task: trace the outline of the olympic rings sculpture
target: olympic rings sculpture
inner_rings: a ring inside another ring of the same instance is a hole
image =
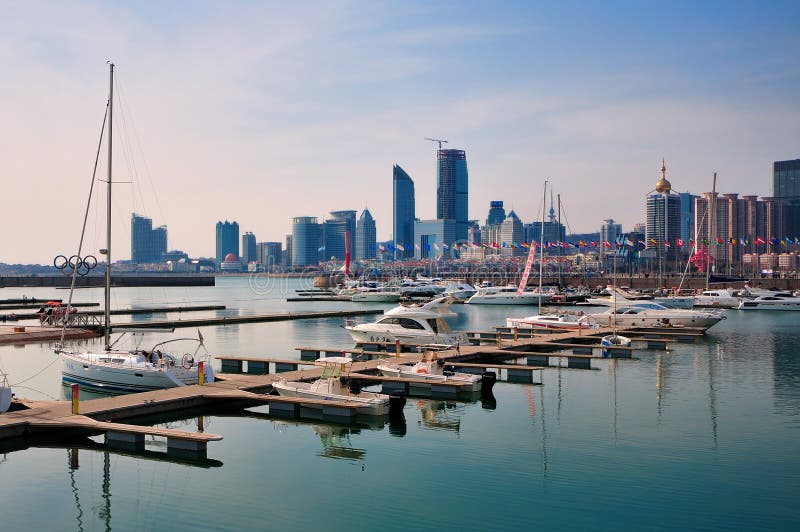
[[[53,264],[55,268],[65,275],[70,276],[75,272],[80,276],[84,276],[86,275],[97,266],[98,262],[95,256],[91,255],[82,258],[78,255],[74,255],[68,258],[64,255],[59,255],[54,258]]]

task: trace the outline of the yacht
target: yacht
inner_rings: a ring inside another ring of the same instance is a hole
[[[509,285],[502,287],[493,287],[479,288],[475,294],[465,302],[468,304],[505,305],[538,305],[541,297],[541,303],[544,304],[548,302],[550,298],[550,294],[543,293],[541,294],[537,291],[524,291],[518,295],[518,287],[513,285]]]
[[[174,355],[161,351],[165,344],[181,340],[196,341],[192,339],[178,339],[161,342],[148,351],[137,349],[128,351],[114,348],[121,337],[112,343],[110,337],[112,331],[110,320],[111,282],[111,219],[112,197],[111,193],[112,179],[112,144],[109,139],[107,162],[107,228],[106,248],[100,252],[105,254],[106,268],[104,287],[104,349],[74,352],[63,348],[63,335],[73,309],[71,304],[76,278],[80,270],[80,263],[86,264],[86,259],[81,258],[81,247],[85,230],[85,220],[77,255],[77,264],[63,256],[57,257],[54,263],[63,262],[65,269],[68,264],[72,269],[72,283],[62,325],[62,338],[55,348],[55,353],[62,357],[62,381],[67,384],[77,384],[83,387],[106,393],[119,393],[136,392],[181,386],[197,383],[201,372],[206,382],[213,382],[214,375],[209,356],[204,347],[202,335],[198,332],[197,346],[192,353]],[[110,63],[109,96],[107,102],[107,139],[112,138],[114,66]],[[202,360],[197,359],[202,347]]]
[[[561,329],[572,330],[596,328],[600,326],[595,323],[591,323],[587,316],[562,313],[563,314],[542,314],[530,316],[522,318],[507,318],[506,323],[507,327],[522,329]]]
[[[400,299],[401,295],[398,291],[385,289],[380,287],[374,288],[361,288],[352,293],[351,298],[353,302],[366,302],[389,303],[397,303]]]
[[[597,297],[589,298],[585,301],[590,305],[601,306],[613,306],[615,301],[619,305],[623,305],[643,301],[651,301],[662,304],[665,304],[675,308],[686,309],[691,309],[694,304],[694,298],[690,296],[655,296],[647,294],[632,293],[609,285],[605,291],[611,295],[607,297]]]
[[[357,381],[351,381],[347,387],[341,380],[342,370],[346,368],[348,362],[331,357],[327,360],[323,359],[319,362],[325,366],[321,377],[313,382],[297,382],[281,379],[273,383],[273,389],[281,396],[334,401],[343,401],[362,404],[355,410],[358,414],[374,416],[381,416],[388,415],[392,410],[392,396],[373,392],[362,391]],[[405,396],[397,397],[404,404]]]
[[[463,302],[467,300],[477,292],[476,288],[469,284],[465,283],[451,283],[446,285],[444,294],[453,297],[456,301]]]
[[[742,299],[737,309],[744,310],[763,310],[786,311],[800,311],[800,297],[793,296],[789,297],[768,295],[756,297],[755,299]]]
[[[620,305],[615,309],[609,309],[605,312],[591,315],[592,320],[602,325],[652,327],[685,327],[700,328],[706,330],[726,318],[720,311],[708,311],[680,309],[652,301],[644,301]]]
[[[742,298],[736,295],[733,291],[726,289],[714,289],[710,290],[706,290],[694,297],[694,307],[700,307],[738,308]]]
[[[392,343],[398,340],[403,343],[415,345],[438,344],[452,345],[459,344],[468,345],[466,332],[452,332],[445,318],[457,316],[448,309],[453,300],[449,297],[441,297],[421,306],[412,305],[406,306],[402,305],[386,311],[377,322],[345,327],[355,342],[359,343],[368,342],[377,342]]]

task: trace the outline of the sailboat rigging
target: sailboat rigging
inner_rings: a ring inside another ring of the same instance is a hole
[[[110,321],[112,218],[111,214],[113,173],[112,161],[113,151],[113,118],[114,64],[109,62],[109,94],[105,122],[108,152],[107,175],[106,247],[99,252],[105,256],[103,343],[105,348],[95,351],[73,352],[64,348],[63,341],[64,333],[62,328],[62,339],[54,351],[62,357],[62,381],[66,384],[76,384],[92,390],[107,393],[124,393],[145,391],[186,385],[196,383],[202,370],[206,382],[214,382],[214,373],[210,363],[210,357],[205,348],[202,335],[198,332],[198,339],[188,338],[179,339],[198,343],[193,352],[186,352],[181,356],[171,354],[161,350],[162,345],[178,340],[170,340],[158,343],[149,350],[142,349],[124,350],[116,348],[110,337],[112,330]],[[76,261],[80,260],[89,206],[87,202],[87,212],[85,216]],[[69,315],[78,267],[74,268],[67,313]],[[63,325],[65,329],[69,321],[65,319]]]

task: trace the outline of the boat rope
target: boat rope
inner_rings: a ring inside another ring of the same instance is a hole
[[[16,383],[12,384],[12,387],[15,387],[27,382],[36,377],[52,366],[56,362],[60,360],[60,355],[56,352],[54,359],[48,364],[40,370],[32,375]]]
[[[76,262],[81,260],[82,249],[91,201],[93,193],[99,159],[104,135],[106,120],[107,121],[110,102],[107,102],[102,122],[99,140],[90,185],[89,195],[87,201],[78,248]],[[67,306],[67,310],[63,321],[61,335],[58,346],[59,350],[63,345],[68,319],[72,308],[71,305],[78,272],[78,263],[73,270]]]

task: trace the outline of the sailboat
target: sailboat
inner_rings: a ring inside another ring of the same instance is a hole
[[[543,271],[544,258],[543,251],[545,217],[544,210],[548,181],[545,179],[542,204],[542,219],[539,251],[540,255],[539,262],[538,314],[522,318],[509,317],[506,321],[506,327],[526,329],[565,329],[572,330],[593,328],[598,326],[587,321],[587,317],[564,313],[558,314],[542,314],[542,306],[549,298],[542,293]],[[518,296],[524,293],[537,248],[532,245],[530,249],[524,272],[519,285],[516,290]]]
[[[615,248],[613,258],[613,270],[612,277],[613,289],[612,294],[614,294],[613,299],[613,311],[611,315],[613,330],[612,334],[604,336],[601,340],[601,344],[604,348],[621,347],[629,347],[631,343],[631,339],[627,337],[617,334],[616,309],[617,311],[616,284],[616,265],[618,252]],[[607,349],[603,349],[602,353],[604,357],[610,356],[610,351]]]
[[[138,392],[189,385],[197,382],[201,370],[206,382],[213,382],[214,374],[208,353],[205,349],[202,335],[198,332],[198,338],[181,338],[161,342],[148,349],[126,350],[114,347],[121,338],[111,343],[110,304],[111,262],[111,207],[114,64],[109,63],[109,94],[106,111],[108,144],[106,249],[100,251],[106,258],[104,293],[105,307],[103,328],[104,332],[104,349],[75,352],[63,349],[64,333],[68,320],[64,320],[61,340],[54,351],[62,357],[62,381],[66,384],[76,384],[87,389],[104,393],[123,393]],[[163,349],[166,344],[179,341],[196,342],[195,350],[179,355],[170,353]],[[77,271],[77,267],[73,271],[72,283],[66,312],[70,312]],[[86,220],[85,216],[77,256],[81,256]],[[92,188],[96,178],[92,176]]]
[[[13,397],[13,394],[10,386],[8,383],[7,375],[0,368],[0,414],[5,413],[10,408]]]

